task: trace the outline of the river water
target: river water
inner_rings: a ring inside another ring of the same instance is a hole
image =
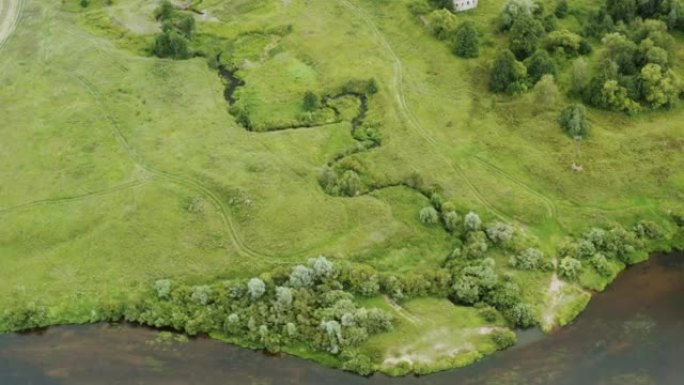
[[[116,325],[67,326],[51,328],[40,333],[0,335],[0,385],[117,384],[184,385],[188,384],[219,385],[231,384],[378,385],[389,384],[408,385],[684,385],[684,253],[655,256],[648,262],[630,268],[605,292],[595,296],[587,309],[575,323],[549,336],[543,336],[535,331],[524,333],[517,347],[495,355],[469,367],[428,376],[393,379],[378,375],[366,379],[289,356],[273,357],[206,339],[195,339],[188,342],[160,340],[158,332],[144,328]]]

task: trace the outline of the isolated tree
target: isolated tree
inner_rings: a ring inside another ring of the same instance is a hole
[[[304,111],[311,112],[316,110],[319,106],[319,100],[318,96],[314,93],[310,91],[308,91],[304,94],[302,107]]]
[[[539,20],[536,19],[531,16],[523,15],[515,19],[515,20],[510,31],[510,38],[509,47],[518,59],[524,59],[531,55],[536,49],[539,42],[545,31],[544,27]]]
[[[497,57],[491,70],[489,86],[491,91],[499,93],[505,93],[512,95],[522,92],[526,89],[526,81],[527,71],[525,66],[521,62],[517,61],[513,53],[509,50],[503,50]]]
[[[530,77],[530,82],[533,84],[537,83],[543,76],[548,74],[555,76],[557,75],[557,68],[555,63],[547,51],[543,50],[537,50],[534,54],[525,61],[528,76]]]
[[[583,137],[588,133],[589,125],[586,119],[586,110],[584,106],[579,104],[572,104],[562,111],[559,122],[564,131],[570,136],[574,138]]]
[[[457,56],[465,58],[476,58],[479,54],[479,35],[473,21],[466,21],[460,25],[456,31],[454,41],[454,52]]]
[[[428,206],[421,209],[419,215],[420,220],[423,224],[428,225],[433,225],[439,223],[439,216],[437,211],[433,206]]]

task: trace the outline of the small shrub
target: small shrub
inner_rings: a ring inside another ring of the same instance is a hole
[[[158,298],[163,299],[168,299],[170,295],[171,289],[171,281],[167,279],[160,279],[155,282],[154,287]]]
[[[611,271],[608,261],[604,255],[599,253],[597,253],[590,259],[590,263],[600,275],[605,276],[610,276],[612,272]]]
[[[304,111],[308,112],[312,112],[319,108],[319,100],[318,96],[314,93],[310,91],[307,91],[304,95],[303,100],[302,107]]]
[[[517,304],[509,310],[507,312],[508,317],[511,322],[515,325],[522,328],[529,328],[537,324],[532,308],[526,304]]]
[[[514,230],[511,226],[501,222],[495,222],[487,226],[486,233],[488,238],[495,244],[500,244],[505,243],[511,240],[513,236]]]
[[[492,323],[496,322],[499,318],[499,314],[497,310],[493,307],[489,306],[485,306],[478,310],[479,315],[485,322]]]
[[[558,0],[556,7],[554,12],[555,16],[561,19],[566,17],[567,16],[569,12],[569,8],[568,1],[566,0]]]
[[[253,278],[249,280],[247,285],[249,294],[252,299],[259,299],[265,294],[266,290],[266,286],[263,280],[257,278]]]
[[[452,232],[456,232],[459,228],[461,224],[461,218],[459,214],[457,212],[453,211],[448,211],[444,216],[444,220],[445,226],[448,230]]]
[[[541,251],[537,249],[533,248],[528,248],[521,253],[517,255],[513,256],[509,259],[509,264],[514,267],[520,270],[540,270],[543,266],[543,255]]]
[[[439,216],[437,210],[431,206],[427,206],[420,210],[419,217],[421,222],[426,225],[433,225],[439,223]]]
[[[482,224],[482,222],[479,216],[475,213],[471,211],[464,217],[464,226],[467,232],[468,231],[475,231],[479,230]]]
[[[496,346],[497,350],[504,350],[513,346],[517,341],[517,335],[513,331],[506,329],[497,329],[490,335],[492,340]]]
[[[582,265],[581,261],[571,257],[565,257],[560,261],[559,270],[559,274],[563,277],[567,279],[573,280],[577,279],[582,269]]]
[[[454,53],[458,56],[464,58],[475,58],[479,56],[479,36],[474,23],[471,21],[464,22],[457,28],[454,39]]]
[[[210,287],[206,285],[199,286],[195,286],[191,288],[191,300],[200,305],[207,305],[211,301],[212,291]]]

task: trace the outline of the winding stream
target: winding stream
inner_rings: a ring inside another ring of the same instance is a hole
[[[386,384],[415,385],[682,385],[684,379],[684,253],[654,256],[649,262],[630,268],[604,293],[596,295],[588,308],[575,323],[546,338],[534,331],[524,333],[518,346],[469,367],[428,376],[393,379],[379,375],[366,379],[292,357],[273,357],[206,339],[197,339],[187,342],[161,341],[156,331],[131,326],[101,325],[55,327],[39,333],[0,335],[0,383],[4,385],[93,384],[149,384],[153,385],[198,384],[242,384],[381,385]]]

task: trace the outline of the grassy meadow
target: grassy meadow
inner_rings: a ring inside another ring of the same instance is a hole
[[[204,57],[176,60],[153,58],[148,51],[160,27],[152,15],[157,2],[138,0],[93,1],[84,9],[74,0],[21,0],[21,15],[16,30],[0,48],[0,310],[29,303],[47,306],[49,324],[88,322],[103,303],[124,302],[139,295],[156,280],[166,278],[192,283],[224,278],[251,277],[316,256],[367,264],[384,273],[423,272],[440,267],[459,242],[439,225],[425,226],[419,219],[419,210],[430,204],[428,198],[400,183],[417,174],[461,213],[477,212],[485,222],[502,221],[513,225],[547,255],[554,257],[562,241],[596,227],[650,220],[672,231],[671,213],[684,213],[684,106],[633,116],[590,109],[591,135],[579,142],[567,137],[558,126],[557,115],[571,100],[564,97],[540,111],[531,94],[513,98],[487,92],[488,68],[504,38],[492,32],[494,20],[505,0],[483,0],[479,9],[458,15],[458,19],[475,21],[482,35],[482,52],[479,59],[467,60],[454,57],[449,46],[432,37],[403,0],[206,0],[194,2],[205,14],[196,16],[198,40],[211,35],[229,42],[232,64],[245,84],[234,93],[240,105],[249,109],[256,130],[246,131],[229,112],[221,78]],[[370,338],[361,349],[371,352],[379,369],[391,373],[400,364],[426,371],[461,366],[497,349],[485,335],[506,323],[485,321],[474,308],[453,305],[444,299],[422,298],[397,303],[380,296],[367,301],[396,314],[395,331]],[[317,182],[321,169],[339,154],[351,153],[358,145],[350,133],[356,100],[341,100],[341,120],[317,127],[269,131],[267,127],[286,126],[300,120],[302,96],[307,91],[332,94],[350,80],[373,79],[379,91],[369,98],[366,120],[379,127],[382,145],[356,152],[339,160],[358,170],[368,191],[353,197],[331,196]],[[503,270],[521,282],[522,294],[546,329],[569,322],[586,304],[589,290],[601,290],[624,266],[613,265],[610,280],[586,270],[577,282],[563,282],[554,288],[555,272],[515,272],[504,255],[493,255]],[[684,37],[677,36],[674,70],[684,78]],[[581,27],[571,16],[561,22],[570,29]],[[590,0],[570,2],[579,10],[593,5]],[[570,83],[567,67],[558,78],[561,84]],[[572,172],[572,163],[582,164],[583,172]],[[674,241],[662,241],[662,248],[674,246]]]

